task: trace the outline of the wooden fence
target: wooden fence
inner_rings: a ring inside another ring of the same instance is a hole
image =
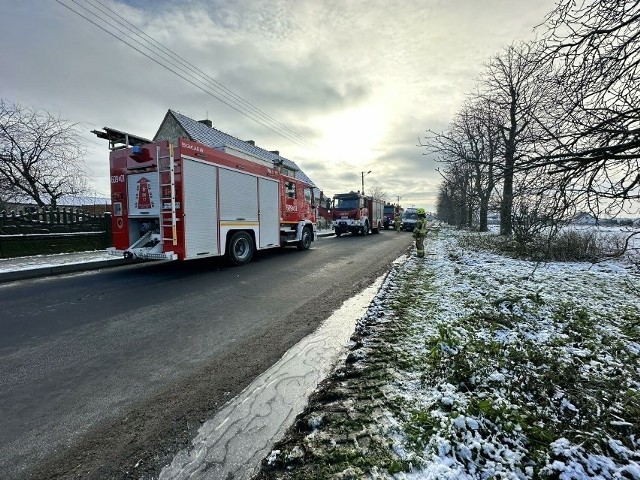
[[[33,208],[20,211],[0,212],[0,258],[80,251],[101,250],[111,246],[111,214],[107,213],[100,215],[92,214],[76,209],[37,209]]]

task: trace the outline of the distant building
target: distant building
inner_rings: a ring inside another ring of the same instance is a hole
[[[577,225],[594,225],[598,224],[598,219],[593,215],[587,212],[581,212],[572,217],[571,223]]]

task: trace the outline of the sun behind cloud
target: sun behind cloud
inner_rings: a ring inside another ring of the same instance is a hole
[[[356,168],[367,168],[367,165],[372,165],[376,155],[376,151],[383,140],[387,123],[387,114],[382,107],[374,105],[366,105],[342,111],[326,116],[319,117],[316,121],[316,128],[321,133],[317,142],[320,153],[324,156],[334,157],[338,162],[343,162]]]

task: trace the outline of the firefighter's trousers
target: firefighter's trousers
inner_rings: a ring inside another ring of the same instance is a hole
[[[425,237],[421,235],[417,235],[415,240],[416,242],[416,246],[417,256],[421,258],[424,257],[424,243]]]

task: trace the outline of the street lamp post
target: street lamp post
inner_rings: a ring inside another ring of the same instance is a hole
[[[364,176],[369,174],[372,171],[363,172],[365,171],[361,172],[362,184],[362,195],[364,195]]]

